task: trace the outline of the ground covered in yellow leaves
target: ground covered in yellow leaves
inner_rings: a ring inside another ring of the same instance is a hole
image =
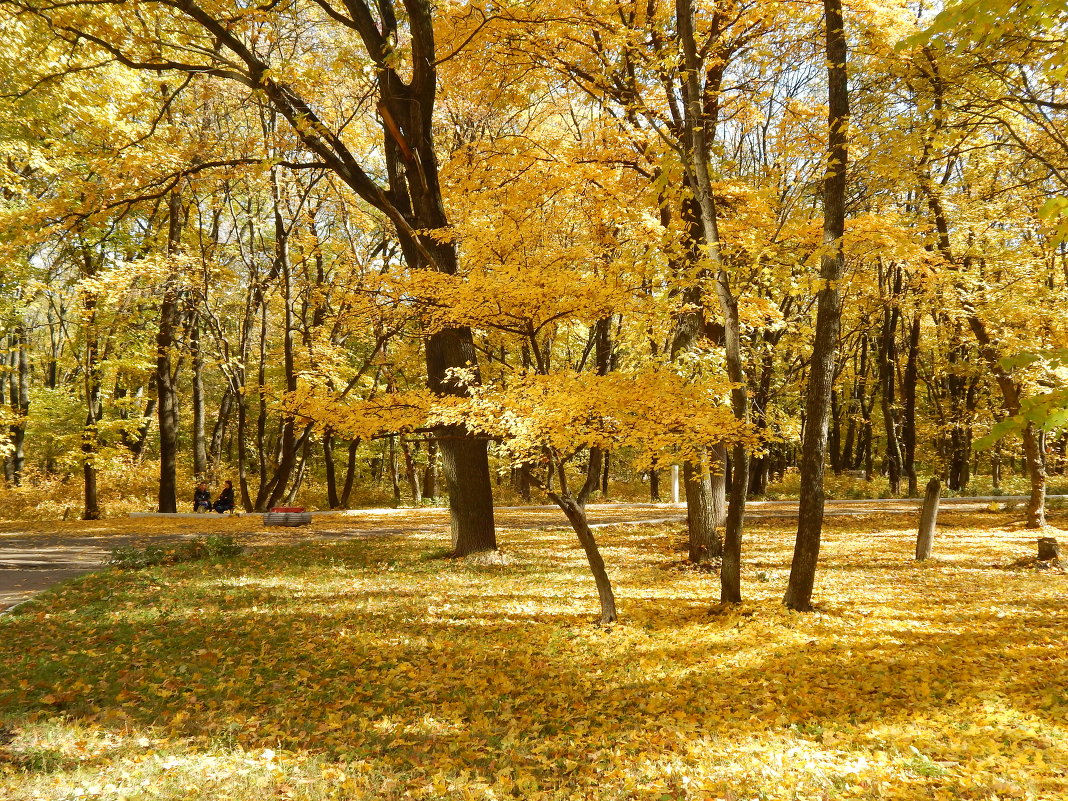
[[[569,530],[502,530],[503,559],[445,560],[442,531],[258,547],[233,560],[91,574],[0,617],[0,798],[468,799],[1068,799],[1068,575],[1016,562],[1035,554],[1035,537],[997,514],[945,515],[932,562],[914,564],[912,516],[831,518],[816,592],[822,611],[802,616],[780,607],[793,538],[789,522],[757,521],[747,531],[743,606],[717,610],[718,577],[683,566],[678,526],[618,526],[597,532],[619,596],[621,623],[605,629],[593,625],[597,592]]]

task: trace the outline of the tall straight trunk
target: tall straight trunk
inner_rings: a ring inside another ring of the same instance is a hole
[[[895,264],[884,280],[890,291],[889,304],[883,308],[879,347],[879,398],[883,429],[886,439],[885,445],[886,473],[890,482],[890,493],[897,497],[901,492],[902,455],[900,438],[898,434],[899,420],[896,404],[897,381],[893,371],[897,361],[897,326],[901,313],[896,301],[901,292],[901,270]],[[882,272],[881,262],[878,269]]]
[[[11,429],[11,480],[14,485],[21,485],[25,461],[25,448],[26,426],[30,403],[29,390],[30,376],[28,331],[24,325],[19,323],[13,335],[11,386],[11,406],[15,416]]]
[[[234,405],[234,393],[228,389],[220,401],[219,409],[213,429],[208,452],[209,464],[213,466],[218,465],[221,460],[225,437]]]
[[[708,170],[709,152],[706,136],[705,96],[700,85],[701,72],[694,27],[692,0],[676,0],[676,11],[678,36],[682,44],[686,77],[682,85],[684,101],[684,124],[686,143],[685,166],[700,214],[706,256],[714,271],[715,289],[721,312],[727,372],[732,385],[731,398],[732,410],[739,421],[748,421],[748,396],[741,349],[741,327],[737,301],[731,289],[728,275],[720,254],[720,240],[711,180]],[[740,568],[742,529],[744,522],[749,457],[744,447],[736,447],[732,454],[734,483],[730,495],[724,540],[723,565],[721,571],[721,603],[740,603]]]
[[[268,450],[266,440],[267,410],[265,391],[266,379],[268,314],[267,303],[265,298],[259,308],[258,363],[257,368],[257,410],[255,436],[255,453],[257,461],[258,487],[255,509],[262,511],[261,498],[267,483],[267,456]]]
[[[830,401],[842,307],[839,285],[844,267],[843,238],[846,212],[847,132],[849,105],[846,63],[847,46],[840,0],[824,0],[828,75],[828,142],[824,194],[824,246],[820,274],[822,286],[818,294],[816,326],[806,399],[806,425],[802,448],[800,475],[801,479],[798,527],[789,581],[784,600],[789,608],[806,611],[811,609],[811,598],[820,547],[824,509],[824,469]]]
[[[8,406],[7,398],[8,392],[7,368],[8,364],[8,354],[1,346],[0,349],[0,408]],[[12,464],[10,459],[6,457],[1,457],[0,461],[2,461],[4,478],[9,484],[13,482],[13,477]],[[0,346],[4,340],[0,339]]]
[[[388,440],[388,459],[393,498],[395,506],[400,506],[401,502],[401,492],[399,476],[399,469],[396,444],[397,436],[390,436]]]
[[[167,278],[160,308],[160,319],[157,337],[156,381],[157,409],[160,443],[160,468],[158,494],[158,512],[177,512],[178,397],[174,356],[179,316],[179,294],[176,275]],[[168,254],[176,255],[180,248],[182,213],[180,197],[177,191],[171,191],[168,201],[169,226],[168,231]]]
[[[345,478],[344,484],[340,499],[340,507],[345,509],[350,508],[350,502],[352,490],[354,486],[357,464],[357,453],[361,440],[359,439],[354,439],[350,441],[347,451],[347,456]]]
[[[902,419],[903,463],[904,471],[908,478],[908,497],[916,497],[918,493],[918,481],[915,461],[917,440],[916,417],[919,347],[921,331],[919,313],[912,320],[909,336],[909,344],[905,368],[902,379],[903,410]]]
[[[242,392],[237,399],[237,429],[236,436],[238,456],[237,455],[239,485],[243,509],[247,512],[253,511],[255,507],[250,493],[248,477],[248,451],[247,444],[248,422],[248,414],[247,395]]]
[[[193,309],[193,319],[190,328],[190,345],[192,353],[192,426],[193,468],[195,477],[199,480],[207,473],[209,464],[206,434],[206,417],[203,376],[203,354],[201,349],[198,313]]]
[[[661,502],[660,487],[660,470],[653,465],[649,472],[650,502],[657,503]]]
[[[99,449],[99,437],[98,424],[100,412],[101,378],[99,347],[96,330],[96,317],[97,303],[93,293],[85,293],[83,300],[83,308],[85,336],[84,395],[86,414],[81,446],[83,470],[84,507],[82,518],[87,521],[100,519],[96,460]],[[98,273],[91,253],[86,249],[83,254],[83,276],[87,278],[93,277]]]

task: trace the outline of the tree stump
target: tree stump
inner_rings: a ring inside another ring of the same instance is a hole
[[[1056,539],[1051,537],[1043,537],[1038,539],[1038,560],[1043,561],[1060,559],[1059,545]]]
[[[941,485],[940,480],[936,477],[930,480],[927,485],[921,512],[916,547],[915,558],[918,562],[925,560],[930,557],[933,546],[933,539],[935,531],[939,504]]]

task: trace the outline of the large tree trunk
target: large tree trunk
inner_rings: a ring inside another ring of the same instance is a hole
[[[160,442],[160,468],[158,494],[158,512],[177,512],[177,480],[176,475],[178,443],[178,408],[172,356],[175,340],[178,300],[176,290],[167,289],[162,302],[159,329],[157,339],[157,366],[155,378],[157,397],[156,407]]]
[[[849,107],[846,63],[847,46],[840,0],[824,0],[828,75],[828,143],[824,193],[824,254],[821,259],[821,288],[818,294],[816,326],[805,408],[806,421],[801,460],[801,479],[798,528],[789,581],[784,601],[789,608],[806,611],[811,609],[811,598],[820,546],[824,508],[824,467],[831,393],[841,315],[841,294],[839,286],[844,267],[843,238],[844,233],[847,167],[847,130]]]
[[[458,556],[497,548],[494,525],[490,474],[487,453],[487,442],[470,437],[462,428],[448,427],[437,432],[448,490],[451,516],[453,553]]]
[[[716,492],[713,486],[713,473],[704,465],[696,465],[688,461],[682,466],[687,507],[687,525],[689,536],[688,560],[698,564],[723,557],[723,545],[720,530],[726,519],[726,500],[724,491],[724,465],[721,458],[716,458],[712,469],[719,472],[715,476],[720,493]]]
[[[1044,512],[1047,477],[1046,473],[1044,456],[1040,447],[1040,438],[1032,423],[1029,422],[1022,433],[1024,448],[1024,453],[1027,465],[1030,484],[1030,492],[1027,513],[1027,527],[1033,529],[1042,528],[1045,524],[1045,516]]]

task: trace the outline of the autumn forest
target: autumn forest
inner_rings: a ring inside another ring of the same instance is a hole
[[[360,743],[346,753],[344,705],[305,732],[265,711],[308,701],[253,682],[258,670],[234,658],[235,706],[199,682],[241,645],[187,641],[164,614],[116,636],[101,622],[130,608],[157,610],[161,591],[178,617],[244,596],[281,616],[294,597],[335,597],[353,622],[370,613],[351,593],[386,599],[361,634],[391,643],[385,671],[444,646],[418,631],[420,615],[514,615],[524,582],[582,586],[577,596],[531,600],[539,649],[586,668],[613,652],[610,685],[629,651],[672,684],[697,668],[682,654],[645,653],[657,625],[718,650],[733,626],[774,643],[834,630],[841,649],[864,650],[830,618],[865,595],[851,560],[869,560],[880,609],[909,602],[960,635],[961,650],[994,647],[969,627],[966,570],[1021,556],[991,574],[1006,599],[1012,586],[1043,604],[1064,593],[1063,565],[1029,559],[1036,537],[1055,537],[1068,464],[1068,4],[970,0],[944,6],[881,0],[482,1],[370,0],[0,0],[0,503],[13,531],[81,536],[131,512],[192,512],[194,484],[232,482],[237,513],[223,533],[249,537],[248,582],[221,589],[212,567],[144,567],[140,584],[110,570],[71,585],[70,613],[89,642],[119,642],[134,661],[99,669],[116,708],[102,711],[92,688],[52,678],[82,670],[69,653],[51,667],[10,668],[20,731],[75,738],[96,743],[121,707],[149,737],[221,737],[219,725],[246,722],[233,747],[270,750],[235,797],[450,797],[671,798],[1055,798],[1068,787],[1065,730],[1052,723],[1068,699],[1035,695],[1026,742],[1048,743],[1015,779],[995,751],[979,776],[961,754],[931,756],[970,711],[917,724],[918,739],[860,746],[865,764],[850,771],[826,735],[833,723],[791,718],[784,736],[813,743],[821,773],[766,775],[779,734],[747,751],[721,730],[715,745],[671,758],[734,766],[706,776],[655,762],[645,776],[606,773],[640,753],[604,696],[583,757],[547,732],[548,763],[534,750],[513,764],[466,747],[467,775],[424,767],[418,728],[492,726],[468,708],[442,724],[372,681],[363,689],[395,717],[362,719]],[[365,524],[368,539],[333,545],[262,541],[258,515],[277,507],[334,510],[407,507],[402,528],[432,548],[424,558]],[[982,498],[997,519],[949,513],[940,591],[929,574],[897,574],[882,545],[916,538],[896,504],[925,493]],[[1043,622],[1017,620],[1002,643],[1065,642],[1056,603]],[[712,632],[674,604],[663,619],[640,589],[717,604]],[[669,533],[652,510],[613,518],[603,502],[658,503],[684,503],[682,527]],[[201,654],[184,679],[155,676],[132,653]],[[143,518],[165,535],[218,534],[211,518]],[[825,516],[828,500],[882,500],[851,523]],[[324,643],[322,681],[351,668],[352,653]],[[841,738],[861,738],[866,712],[840,717],[823,698]],[[521,676],[471,640],[465,653],[523,686]],[[303,608],[277,659],[296,672]],[[30,798],[53,797],[46,772],[11,785]],[[28,776],[24,748],[6,762],[0,717],[0,775]],[[16,631],[42,600],[9,623],[31,655],[42,620]],[[776,501],[795,503],[789,521],[771,524],[759,511]],[[905,703],[926,704],[953,691],[916,684]],[[178,718],[156,689],[198,696]],[[446,711],[474,691],[464,680],[441,690]],[[336,590],[331,565],[349,566],[356,590]],[[870,642],[898,636],[876,611]],[[284,760],[308,744],[324,763]],[[393,743],[398,766],[383,768],[377,749]],[[231,558],[213,538],[197,558]],[[408,577],[395,586],[379,572],[386,563]],[[596,634],[575,621],[599,607]],[[673,548],[671,577],[654,570]]]

